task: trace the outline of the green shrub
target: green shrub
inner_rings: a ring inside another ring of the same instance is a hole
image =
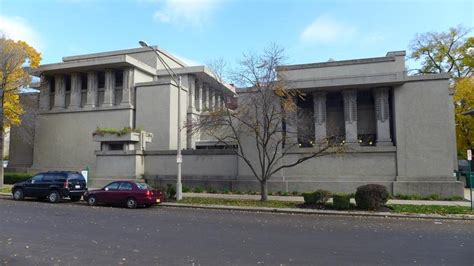
[[[192,191],[191,190],[189,187],[185,186],[182,187],[182,192],[185,193]]]
[[[370,184],[358,187],[355,196],[356,203],[358,208],[366,210],[375,210],[384,205],[388,201],[389,194],[385,186],[377,184]]]
[[[291,194],[294,196],[298,196],[299,194],[299,192],[297,191],[293,191]]]
[[[224,194],[229,194],[230,192],[230,190],[226,188],[222,190],[221,193]]]
[[[171,184],[167,184],[166,187],[166,195],[167,199],[175,199],[176,195],[176,188]]]
[[[32,177],[34,175],[27,173],[4,173],[4,183],[7,184],[14,184],[18,182],[24,181]]]
[[[316,204],[321,205],[323,205],[331,198],[332,194],[330,191],[324,190],[318,190],[314,192],[315,196]]]
[[[316,202],[314,193],[302,193],[302,195],[304,199],[305,204],[315,204]]]
[[[428,200],[439,200],[440,198],[441,197],[437,194],[431,194],[427,196]]]
[[[205,190],[201,187],[195,187],[193,190],[194,193],[203,193],[204,191]]]
[[[311,204],[324,205],[329,199],[332,195],[333,194],[329,191],[323,190],[317,190],[317,191],[310,193],[304,193],[302,194],[304,198],[305,204]]]
[[[207,194],[208,193],[214,194],[217,193],[217,190],[212,187],[208,187],[206,190]]]
[[[346,194],[340,193],[342,194],[334,194],[333,197],[333,207],[338,210],[345,210],[350,209],[351,205],[350,201],[351,197],[351,194]]]

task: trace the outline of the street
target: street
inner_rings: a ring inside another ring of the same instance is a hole
[[[474,265],[474,222],[458,221],[397,219],[276,214],[186,209],[158,207],[131,210],[117,207],[89,207],[82,203],[63,202],[56,204],[34,201],[17,202],[7,199],[0,199],[0,262],[9,265],[157,265],[337,265],[356,264],[371,265],[380,264],[403,265]]]

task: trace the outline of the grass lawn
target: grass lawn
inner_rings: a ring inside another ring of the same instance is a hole
[[[450,206],[428,205],[390,205],[394,212],[399,213],[407,213],[430,214],[474,214],[469,207],[457,206]]]
[[[187,197],[179,201],[179,203],[188,204],[211,205],[236,206],[241,207],[257,207],[280,208],[300,208],[301,203],[297,202],[281,201],[274,201],[270,200],[265,202],[255,200],[221,199],[222,198],[197,198]],[[455,206],[420,205],[389,205],[388,207],[395,213],[437,214],[474,214],[469,207]],[[327,203],[327,209],[332,209],[332,205]],[[354,206],[349,210],[353,211],[357,210]]]
[[[263,202],[256,200],[248,200],[244,199],[240,200],[236,199],[231,199],[209,198],[197,198],[187,197],[179,201],[179,203],[190,204],[213,205],[237,206],[240,207],[258,207],[281,208],[298,208],[299,202],[278,201],[274,201],[270,200],[265,202]]]
[[[4,185],[4,186],[0,188],[0,193],[11,193],[11,187],[13,186],[9,185]]]

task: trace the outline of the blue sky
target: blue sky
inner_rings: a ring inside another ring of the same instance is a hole
[[[446,31],[449,27],[461,24],[468,28],[474,28],[474,1],[386,1],[358,1],[260,0],[254,1],[222,0],[83,0],[0,0],[0,32],[10,38],[27,40],[43,54],[43,63],[59,62],[65,56],[137,47],[138,40],[144,39],[150,44],[156,44],[190,63],[204,64],[214,59],[221,58],[234,65],[245,52],[258,52],[274,42],[284,48],[288,64],[326,61],[330,58],[337,60],[382,56],[388,51],[408,49],[408,44],[415,34],[430,31]]]

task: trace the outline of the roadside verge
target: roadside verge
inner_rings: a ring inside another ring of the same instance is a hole
[[[285,208],[252,207],[231,206],[219,205],[209,205],[189,204],[165,202],[160,205],[165,207],[180,208],[208,209],[221,210],[236,211],[259,212],[272,213],[295,214],[320,215],[346,216],[361,217],[372,217],[395,218],[425,219],[446,220],[469,220],[474,221],[474,215],[460,214],[436,215],[438,214],[408,214],[384,212],[354,211],[345,211],[323,210],[307,209]]]

